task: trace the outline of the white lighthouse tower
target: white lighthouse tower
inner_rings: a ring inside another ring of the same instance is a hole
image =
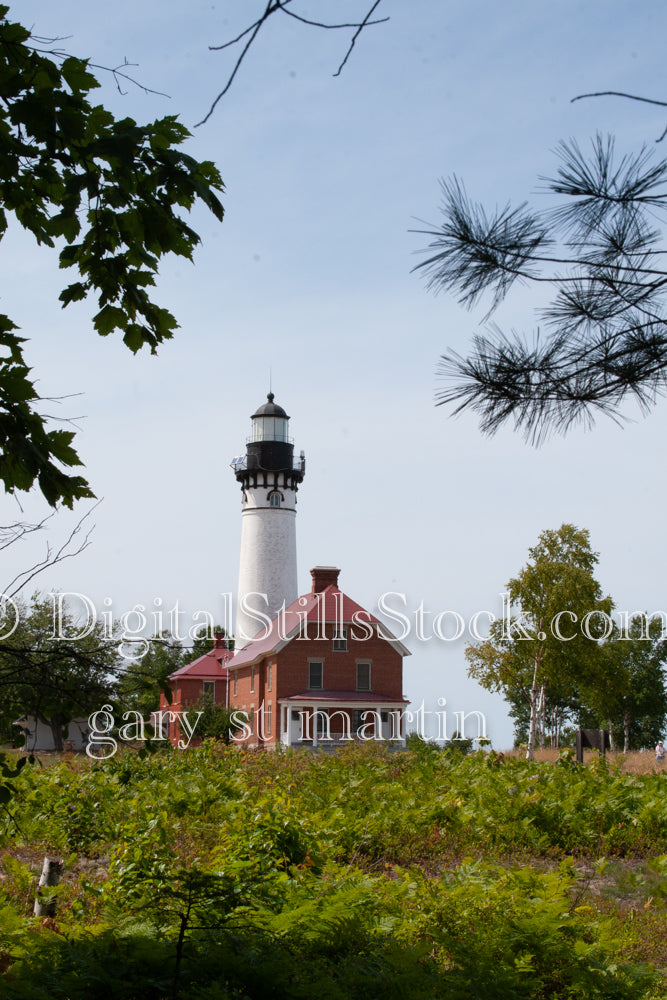
[[[242,527],[236,627],[236,649],[240,648],[263,631],[266,622],[274,618],[283,606],[288,607],[298,596],[296,550],[296,493],[305,473],[305,457],[302,451],[299,460],[294,460],[294,444],[288,434],[289,418],[284,409],[274,402],[274,395],[270,392],[265,403],[252,415],[252,435],[247,439],[246,454],[232,461],[232,467],[242,489]]]

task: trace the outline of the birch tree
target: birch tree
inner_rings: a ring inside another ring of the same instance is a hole
[[[467,648],[468,674],[488,690],[500,692],[510,701],[523,700],[529,707],[528,757],[532,760],[539,731],[543,733],[548,701],[567,703],[587,677],[591,682],[602,669],[601,641],[610,627],[611,598],[604,595],[593,573],[599,557],[590,547],[588,531],[564,523],[558,530],[546,530],[540,534],[537,545],[529,550],[529,563],[505,586],[510,613],[492,624],[489,639]]]

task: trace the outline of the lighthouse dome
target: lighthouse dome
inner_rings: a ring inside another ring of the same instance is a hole
[[[268,401],[259,407],[252,416],[254,418],[267,416],[280,417],[288,420],[289,418],[284,409],[274,402],[274,395],[271,391],[267,396]]]
[[[258,408],[252,416],[252,442],[280,442],[289,443],[288,430],[289,418],[284,409],[274,402],[274,396],[271,391],[267,397],[267,402]],[[264,463],[259,463],[264,467]]]

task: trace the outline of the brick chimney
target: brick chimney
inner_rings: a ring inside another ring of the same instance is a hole
[[[329,566],[317,566],[311,570],[312,582],[313,580],[311,593],[315,594],[324,591],[328,586],[332,585],[337,588],[338,586],[338,576],[340,571],[338,568]]]

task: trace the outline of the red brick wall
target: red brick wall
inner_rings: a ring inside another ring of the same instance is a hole
[[[227,704],[226,680],[219,678],[189,678],[185,676],[171,683],[172,701],[170,705],[162,692],[160,696],[160,711],[173,713],[188,709],[188,707],[193,705],[203,696],[203,683],[208,680],[215,680],[215,703],[220,704]],[[181,738],[181,734],[178,721],[171,721],[169,731],[171,744],[176,746]],[[202,741],[195,736],[191,740],[190,745],[195,746]],[[184,734],[183,739],[187,742],[188,737]]]
[[[265,744],[275,743],[279,737],[280,715],[278,700],[308,690],[309,673],[308,660],[321,660],[323,664],[323,690],[357,691],[357,661],[371,662],[371,688],[368,694],[371,702],[373,694],[381,694],[398,701],[403,697],[402,682],[402,656],[385,640],[375,635],[365,641],[353,638],[348,626],[347,652],[333,651],[333,625],[328,625],[325,631],[326,638],[293,639],[281,652],[267,657],[255,665],[254,692],[250,690],[250,666],[238,669],[238,694],[234,695],[233,670],[230,685],[230,707],[253,714],[263,702],[265,710],[271,704],[271,734],[265,732]],[[245,742],[253,744],[262,742],[255,714],[254,732]],[[268,665],[272,664],[272,691],[268,690]],[[342,726],[335,717],[334,731],[340,731]],[[311,624],[311,635],[318,631]]]
[[[255,712],[263,702],[266,714],[267,707],[271,704],[271,733],[267,731],[268,719],[264,729],[264,742],[275,742],[279,723],[278,710],[276,699],[276,676],[275,657],[269,657],[254,666],[254,691],[251,690],[251,667],[243,667],[236,672],[238,676],[237,692],[234,696],[234,687],[233,670],[230,685],[230,706],[240,711],[244,711],[254,717],[254,733],[244,741],[250,743],[262,742],[262,735]],[[274,663],[272,673],[272,691],[268,690],[268,662]]]
[[[355,691],[357,682],[356,661],[371,661],[371,694],[382,694],[398,700],[402,697],[402,657],[387,641],[375,635],[366,641],[355,640],[348,629],[347,652],[333,651],[333,629],[328,625],[325,639],[294,639],[277,655],[278,697],[282,698],[308,690],[309,669],[307,664],[310,659],[323,661],[323,690],[340,690]]]

